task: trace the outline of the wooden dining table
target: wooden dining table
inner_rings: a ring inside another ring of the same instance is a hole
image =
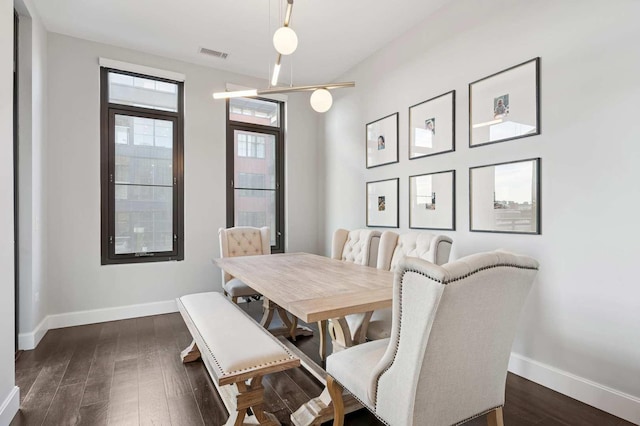
[[[344,348],[364,342],[368,322],[373,311],[391,306],[392,299],[393,273],[366,266],[358,265],[308,253],[286,253],[280,254],[235,257],[215,259],[214,263],[227,273],[239,279],[264,296],[268,303],[273,303],[283,310],[308,323],[332,321],[334,348]],[[332,419],[333,413],[328,392],[325,388],[320,396],[306,403],[291,416],[292,423],[296,425],[307,425],[318,424]],[[326,385],[326,372],[318,365],[289,342],[283,342],[301,358],[303,366],[321,382]],[[357,335],[353,336],[344,317],[351,314],[363,314],[362,324]],[[362,407],[351,395],[345,395],[345,410],[349,412]]]

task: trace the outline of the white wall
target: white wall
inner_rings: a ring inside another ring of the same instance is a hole
[[[457,169],[457,231],[446,233],[454,239],[454,258],[481,251],[503,248],[530,255],[540,260],[539,279],[528,300],[513,349],[519,373],[631,420],[640,423],[640,289],[636,266],[640,233],[637,216],[640,206],[638,195],[640,146],[634,124],[638,119],[640,56],[638,52],[640,2],[630,0],[602,1],[493,1],[460,0],[452,2],[434,16],[340,77],[338,81],[356,80],[357,88],[335,92],[334,106],[326,116],[319,147],[323,147],[321,162],[324,221],[324,253],[329,253],[331,231],[337,227],[354,228],[365,226],[365,181],[400,177],[400,232],[408,229],[408,175]],[[530,236],[468,232],[468,167],[533,157],[542,157],[542,236]],[[472,149],[468,148],[468,83],[537,56],[541,56],[541,135]],[[408,106],[454,89],[456,93],[456,152],[408,161]],[[364,168],[364,124],[399,110],[400,114],[400,163],[368,170]]]
[[[19,314],[20,346],[25,348],[25,338],[47,315],[46,257],[46,232],[44,164],[43,159],[46,151],[47,87],[46,71],[47,53],[47,32],[29,0],[17,2],[16,7],[19,14],[19,140],[18,165],[19,177],[19,288]]]
[[[13,14],[13,3],[9,0],[0,0],[0,203],[3,207],[0,211],[0,233],[2,237],[0,245],[0,425],[8,423],[17,410],[17,396],[14,377],[14,338],[15,334],[14,325],[14,287],[13,196]]]
[[[183,294],[220,289],[220,272],[210,261],[219,255],[217,228],[225,226],[225,102],[212,100],[211,93],[224,90],[226,82],[261,88],[266,83],[251,78],[120,48],[50,33],[48,37],[48,144],[46,152],[47,199],[48,239],[47,284],[50,288],[50,315],[171,300]],[[186,75],[185,92],[185,261],[167,262],[127,265],[100,266],[100,198],[99,79],[98,56],[179,72]],[[306,95],[297,94],[289,96],[288,107],[289,115],[286,146],[287,202],[287,251],[317,251],[317,204],[315,178],[317,174],[316,148],[317,116],[308,105]],[[303,221],[296,215],[302,211],[306,216]]]

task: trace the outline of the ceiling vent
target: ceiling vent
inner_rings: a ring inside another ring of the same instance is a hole
[[[226,59],[228,57],[228,53],[218,51],[210,49],[204,48],[200,48],[200,53],[206,55],[212,56],[215,57],[222,59]]]

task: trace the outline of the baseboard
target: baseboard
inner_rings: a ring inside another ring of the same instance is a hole
[[[18,338],[18,348],[21,350],[30,350],[35,348],[39,343],[49,329],[48,322],[48,317],[45,317],[36,327],[33,331],[26,333],[19,333]]]
[[[43,319],[33,332],[19,334],[19,349],[28,350],[34,349],[49,329],[53,329],[105,322],[177,312],[177,305],[175,300],[165,301],[101,309],[71,312],[69,313],[49,315]]]
[[[630,395],[556,368],[512,352],[508,368],[510,372],[597,408],[636,424],[640,424],[640,398]]]
[[[0,425],[9,425],[18,411],[20,402],[19,393],[19,388],[16,386],[14,386],[10,393],[5,399],[0,406]]]

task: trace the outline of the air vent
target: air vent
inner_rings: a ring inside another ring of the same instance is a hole
[[[226,59],[228,57],[228,53],[218,51],[210,49],[205,48],[201,48],[200,51],[201,54],[207,55],[215,57],[222,59]]]

